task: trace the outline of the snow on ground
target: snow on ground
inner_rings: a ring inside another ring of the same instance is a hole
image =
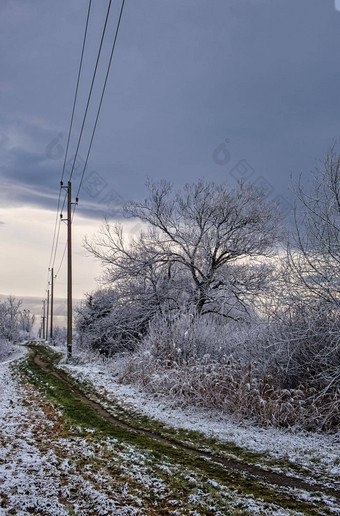
[[[228,415],[196,408],[180,408],[175,406],[175,400],[163,398],[157,399],[134,386],[117,383],[114,378],[116,366],[108,361],[106,363],[93,357],[87,359],[80,355],[81,365],[75,365],[67,364],[67,369],[75,375],[86,378],[96,385],[98,392],[104,392],[107,398],[116,401],[122,406],[131,410],[136,411],[176,428],[198,431],[207,435],[257,453],[266,453],[273,459],[280,460],[280,464],[275,469],[289,474],[290,469],[281,462],[288,461],[298,466],[304,470],[304,477],[309,478],[310,474],[321,479],[330,485],[340,485],[340,435],[331,435],[297,431],[288,431],[272,428],[260,428],[248,423],[241,424],[235,421]]]
[[[165,514],[201,516],[207,512],[222,516],[227,513],[213,508],[216,501],[222,506],[227,503],[229,514],[288,516],[302,514],[297,512],[283,509],[267,503],[264,511],[262,501],[250,495],[243,495],[212,480],[208,481],[184,466],[171,463],[166,460],[156,462],[152,456],[113,438],[108,438],[100,441],[91,438],[91,431],[86,438],[77,436],[74,429],[66,436],[61,415],[30,383],[23,383],[8,361],[0,364],[0,516],[11,514],[22,516],[33,514],[50,516],[85,515],[157,515],[158,500],[166,499],[168,506]],[[178,478],[186,481],[190,487],[187,498],[178,495],[178,488],[172,490],[169,480]],[[196,509],[186,508],[193,503]]]
[[[75,464],[69,461],[69,457],[86,458],[95,452],[94,445],[84,440],[66,440],[58,436],[58,415],[49,405],[43,406],[42,400],[38,399],[34,388],[20,385],[11,370],[9,361],[0,364],[0,515],[13,514],[22,516],[34,513],[55,516],[68,516],[72,507],[72,514],[107,514],[128,515],[139,514],[138,510],[129,504],[129,501],[136,505],[136,498],[130,495],[124,485],[119,493],[119,484],[116,492],[107,493],[99,479],[102,474],[102,483],[107,482],[107,474],[99,469],[95,475],[91,474],[91,464],[83,473],[75,468]],[[101,511],[94,512],[99,506]]]
[[[0,364],[5,363],[9,363],[16,359],[17,359],[25,355],[27,351],[24,345],[18,344],[14,344],[4,341],[0,341]]]
[[[228,514],[295,515],[300,513],[268,504],[211,480],[183,465],[154,459],[152,455],[113,438],[93,439],[90,431],[77,433],[76,429],[67,430],[62,415],[28,382],[23,383],[11,365],[11,360],[0,363],[0,515],[13,514],[24,516],[31,514],[58,516],[91,514],[96,515],[157,515],[157,499],[167,500],[168,514],[204,515],[209,507],[228,505]],[[336,437],[286,432],[242,426],[224,416],[193,409],[174,408],[171,400],[157,400],[133,387],[119,384],[113,379],[113,365],[85,357],[86,365],[63,365],[76,376],[89,379],[109,398],[126,408],[149,416],[174,427],[195,430],[257,452],[266,451],[276,458],[287,457],[306,467],[331,483],[339,471],[339,442]],[[332,514],[340,514],[334,504],[330,501],[329,508]],[[16,349],[16,357],[25,354],[25,347]],[[226,511],[215,508],[213,512],[217,515],[225,515]],[[187,485],[186,493],[178,497],[183,485]],[[301,491],[301,497],[310,495]]]
[[[34,444],[33,427],[31,423],[32,419],[36,421],[44,417],[37,406],[32,410],[22,404],[21,398],[11,374],[10,374],[8,362],[0,364],[0,420],[1,436],[0,459],[0,491],[2,499],[2,507],[9,506],[18,510],[18,514],[26,514],[25,510],[31,509],[36,506],[38,490],[41,506],[50,510],[49,514],[67,514],[59,502],[56,487],[58,474],[55,469],[56,457],[52,451],[43,456]],[[6,509],[1,509],[0,514],[6,514]],[[15,504],[13,504],[13,498],[15,498]]]

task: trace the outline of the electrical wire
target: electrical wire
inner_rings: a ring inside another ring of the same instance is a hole
[[[112,0],[109,0],[109,2],[105,20],[104,27],[102,33],[100,44],[97,56],[94,72],[92,78],[90,89],[88,97],[85,111],[78,140],[76,150],[73,161],[71,172],[69,178],[69,182],[72,178],[73,173],[80,145],[85,124],[87,116],[89,106],[92,94],[94,84],[98,66],[99,61],[102,49],[103,42],[106,30],[108,20],[111,7]]]
[[[76,197],[78,199],[89,159],[101,109],[110,70],[113,56],[115,49],[120,26],[125,3],[125,0],[122,0],[122,2],[117,25],[111,51],[106,73],[98,108],[85,161]],[[76,161],[85,124],[94,84],[101,52],[111,6],[112,0],[110,0],[108,7],[101,39],[100,45],[97,56],[96,63],[92,79],[80,133],[69,179],[71,181]],[[63,254],[55,275],[55,279],[58,276],[64,261],[66,255],[67,245],[67,241],[64,247]],[[61,218],[60,220],[57,237],[57,244],[54,251],[53,266],[55,264],[61,224]],[[77,204],[74,204],[72,216],[72,222],[74,217]],[[66,193],[61,210],[61,213],[65,206],[67,194]],[[66,162],[66,157],[64,163]],[[60,193],[59,200],[61,195]]]
[[[66,253],[67,247],[67,241],[66,241],[63,252],[61,260],[55,276],[56,279],[60,271],[64,261]],[[72,221],[73,223],[74,216],[75,214],[76,204],[73,206]]]
[[[121,21],[124,7],[125,3],[125,0],[122,0],[122,2],[118,21],[114,39],[112,47],[109,61],[106,74],[101,96],[99,106],[98,108],[94,126],[92,133],[90,142],[82,174],[76,197],[79,198],[79,192],[80,192],[84,177],[88,161],[92,147],[94,137],[96,130],[99,117],[101,109],[106,87],[111,65],[117,39]]]
[[[85,30],[83,42],[81,56],[79,69],[75,93],[71,118],[68,136],[63,167],[61,181],[62,183],[64,175],[67,157],[72,129],[77,98],[78,92],[81,73],[84,54],[86,40],[90,14],[92,0],[89,0],[89,3],[87,17]]]
[[[61,193],[61,187],[64,176],[69,146],[70,140],[73,124],[75,109],[76,105],[81,74],[83,62],[84,53],[87,36],[89,22],[92,0],[89,0],[85,29],[83,38],[81,54],[80,63],[78,69],[78,73],[75,92],[74,98],[71,118],[69,127],[68,136],[63,166],[61,177],[59,193],[54,231],[50,258],[49,263],[49,268],[51,267],[53,252],[54,254],[54,246],[57,246],[56,239],[57,225],[60,205]]]
[[[99,48],[96,61],[94,72],[92,78],[91,84],[86,106],[76,150],[73,161],[72,167],[69,178],[69,181],[71,181],[79,149],[84,128],[86,120],[95,80],[102,48],[107,26],[112,0],[109,0],[105,21],[103,29]],[[107,72],[102,93],[100,101],[100,106],[96,117],[95,124],[95,128],[98,121],[100,108],[102,103],[103,93],[105,90],[108,74]],[[92,133],[89,150],[87,154],[87,159],[85,163],[85,167],[86,167],[88,159],[92,145],[95,129]],[[66,201],[66,197],[65,195],[61,211],[63,212],[65,205]],[[114,41],[114,45],[117,38],[117,30]],[[112,56],[112,52],[111,54],[109,64],[111,64]],[[63,258],[65,256],[66,247],[63,254]],[[84,169],[83,171],[81,183],[84,175]],[[59,224],[58,236],[59,236],[60,226]],[[56,247],[54,258],[55,258],[57,249]],[[59,270],[60,270],[63,260],[62,260]],[[120,22],[121,15],[118,22]]]
[[[61,261],[57,270],[56,275],[55,273],[55,278],[59,277],[58,276],[64,261],[67,247],[67,241],[66,244],[65,244],[63,252]]]
[[[53,269],[55,265],[57,251],[58,247],[60,233],[61,223],[61,216],[59,219],[58,231],[57,234],[56,243],[54,251],[54,255],[52,265]],[[67,192],[65,192],[64,200],[63,203],[63,207],[65,204],[67,196]]]

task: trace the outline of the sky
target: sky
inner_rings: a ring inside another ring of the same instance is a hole
[[[83,238],[96,234],[105,217],[121,221],[132,232],[136,226],[122,218],[122,206],[126,200],[145,198],[145,180],[168,179],[178,188],[200,178],[232,185],[241,178],[265,189],[269,199],[278,202],[287,218],[293,202],[290,176],[302,173],[305,182],[333,143],[340,139],[340,1],[330,0],[126,0],[119,34],[96,132],[74,219],[74,295],[77,300],[95,288],[102,272],[100,266],[82,247]],[[45,296],[61,176],[75,89],[88,4],[87,0],[1,0],[0,5],[0,180],[0,294],[40,300]],[[109,0],[93,0],[65,176],[67,180],[76,147]],[[121,2],[113,1],[101,58],[72,180],[73,191],[77,191],[98,104]],[[59,272],[56,281],[56,297],[63,299],[66,293],[65,262],[61,263],[66,236],[66,224],[61,222],[59,244],[54,265]]]

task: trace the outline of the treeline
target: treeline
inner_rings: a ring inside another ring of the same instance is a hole
[[[149,198],[140,203],[130,203],[126,208],[128,215],[141,221],[143,229],[137,237],[125,235],[121,226],[106,223],[95,242],[86,242],[86,248],[102,261],[105,269],[105,287],[87,297],[77,313],[76,326],[81,344],[108,356],[126,352],[125,367],[121,374],[122,380],[136,383],[157,394],[172,394],[180,404],[191,403],[228,411],[241,418],[251,418],[259,423],[280,426],[295,426],[316,430],[335,430],[339,427],[340,375],[339,267],[340,256],[340,158],[332,150],[315,176],[313,190],[306,193],[300,184],[295,186],[299,209],[295,211],[295,234],[285,243],[278,208],[253,186],[241,184],[235,189],[202,181],[186,186],[182,192],[174,193],[169,183],[149,184]]]
[[[22,301],[10,295],[8,298],[0,302],[0,358],[8,355],[11,349],[11,344],[16,344],[25,339],[29,338],[31,334],[35,318],[35,316],[27,309],[22,308]]]

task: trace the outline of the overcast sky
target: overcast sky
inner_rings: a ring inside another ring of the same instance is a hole
[[[94,288],[100,269],[81,247],[84,234],[94,234],[105,215],[118,216],[120,204],[126,199],[145,196],[145,179],[170,179],[177,187],[202,177],[232,184],[241,176],[267,189],[269,199],[277,199],[286,210],[292,201],[289,190],[291,173],[309,175],[332,143],[340,138],[340,12],[336,12],[334,0],[127,0],[101,114],[75,220],[75,297]],[[0,235],[1,241],[0,294],[42,297],[45,290],[60,180],[87,11],[87,0],[0,0],[1,94],[0,125]],[[74,154],[106,11],[108,0],[93,0],[84,64],[68,162]],[[97,80],[77,164],[85,157],[120,4],[114,0]],[[65,295],[65,275],[62,267],[57,282],[57,296]],[[76,167],[73,185],[77,190],[79,175]],[[60,243],[64,243],[66,228],[62,225]]]

